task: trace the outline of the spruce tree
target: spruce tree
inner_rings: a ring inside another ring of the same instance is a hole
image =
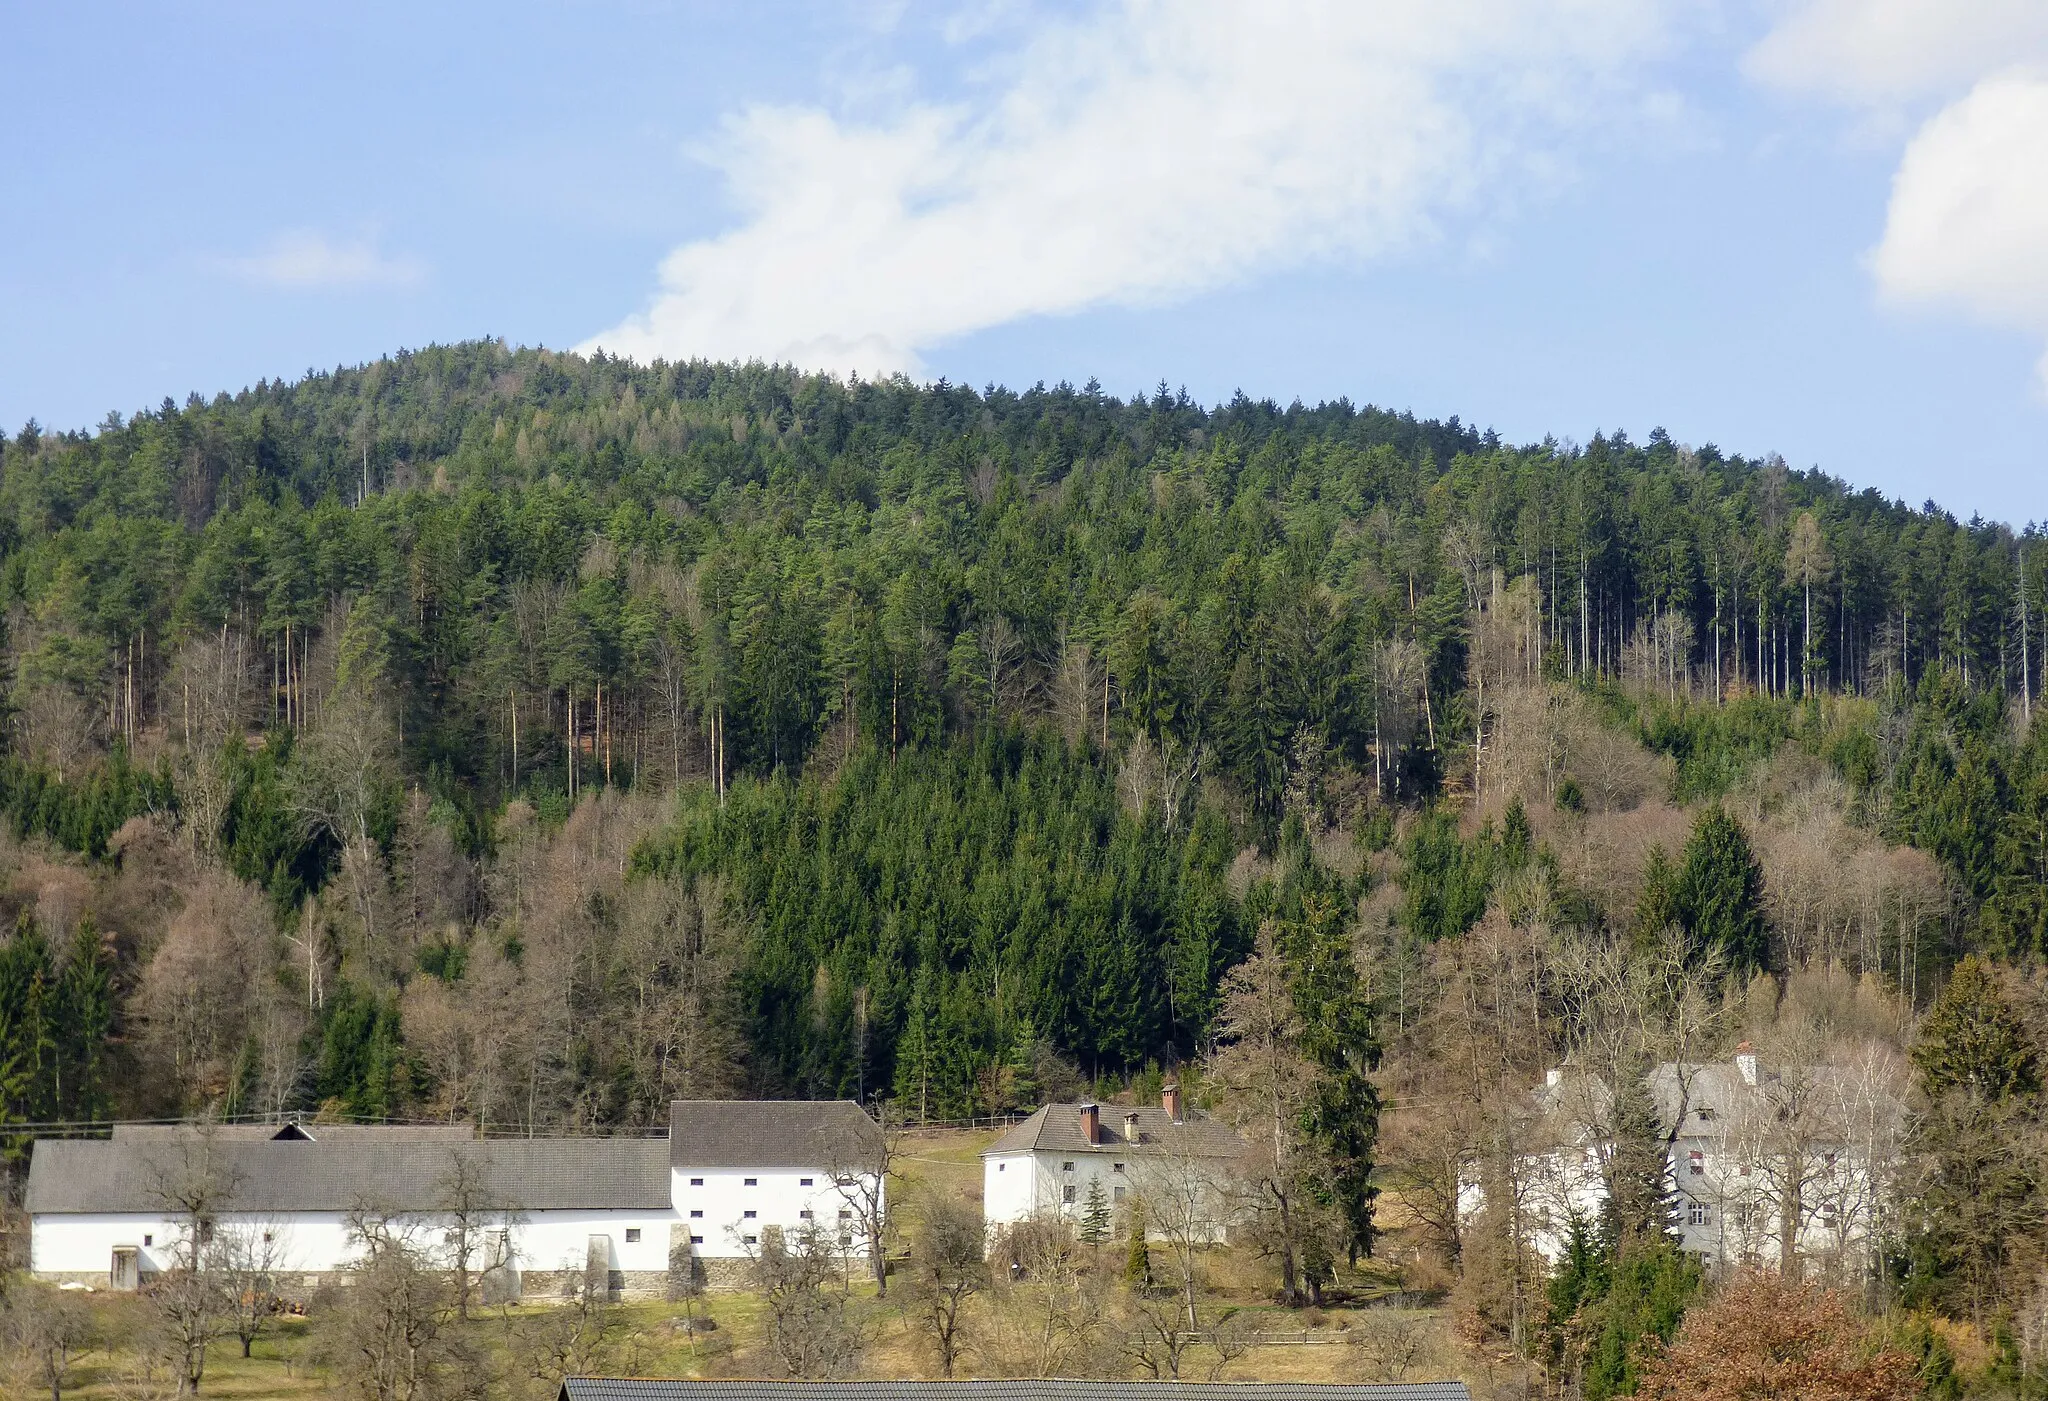
[[[1090,1179],[1080,1219],[1079,1234],[1082,1241],[1092,1248],[1100,1247],[1109,1237],[1113,1226],[1110,1203],[1099,1176]]]
[[[1677,883],[1677,912],[1696,951],[1721,950],[1732,969],[1743,971],[1765,968],[1769,963],[1768,931],[1763,911],[1763,873],[1741,825],[1718,806],[1705,809],[1696,820],[1687,844]]]
[[[2017,1010],[2007,1000],[1987,962],[1973,954],[1962,959],[1925,1021],[1910,1055],[1930,1099],[1956,1088],[1980,1103],[1996,1103],[2037,1093],[2042,1085],[2038,1053]]]

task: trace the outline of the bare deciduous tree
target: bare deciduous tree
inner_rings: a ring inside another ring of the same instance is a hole
[[[943,1376],[951,1378],[964,1346],[963,1311],[968,1301],[987,1286],[986,1238],[981,1213],[955,1198],[941,1197],[927,1201],[911,1257],[912,1271],[905,1310],[933,1348]]]

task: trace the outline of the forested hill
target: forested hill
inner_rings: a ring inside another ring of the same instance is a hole
[[[1389,957],[1467,929],[1541,838],[1551,923],[1626,927],[1545,825],[1724,795],[1783,750],[1812,756],[1843,782],[1858,827],[1943,860],[1957,903],[1862,960],[1907,985],[1973,942],[2015,952],[2040,942],[2042,769],[2026,730],[2040,671],[2043,552],[2008,527],[1909,508],[1819,474],[1651,438],[1516,448],[1465,427],[1350,405],[1114,397],[1065,385],[1027,390],[838,381],[756,366],[635,366],[476,341],[106,421],[94,434],[23,430],[6,443],[0,500],[9,742],[0,787],[17,838],[8,897],[22,914],[0,981],[10,1035],[62,1041],[7,1093],[14,1119],[331,1105],[353,1113],[469,1114],[496,1123],[642,1123],[675,1092],[886,1093],[932,1117],[1002,1109],[1073,1073],[1126,1074],[1196,1056],[1213,1037],[1218,983],[1265,919],[1312,932],[1400,886]],[[1587,736],[1538,758],[1517,699],[1542,692],[1637,746],[1648,781]],[[1810,954],[1781,926],[1764,963]],[[21,999],[61,984],[83,1014]]]

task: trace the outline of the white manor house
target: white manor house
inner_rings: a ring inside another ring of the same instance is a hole
[[[1659,1063],[1645,1082],[1661,1136],[1680,1247],[1717,1270],[1739,1265],[1851,1267],[1876,1245],[1887,1203],[1882,1169],[1902,1127],[1894,1066],[1886,1064],[1770,1064],[1745,1042],[1728,1061]],[[1566,1253],[1572,1220],[1594,1224],[1606,1202],[1613,1092],[1598,1077],[1569,1066],[1552,1069],[1533,1097],[1532,1150],[1520,1159],[1520,1196],[1531,1216],[1533,1245],[1553,1263]],[[1482,1185],[1469,1181],[1461,1193],[1461,1213],[1469,1215],[1485,1204]]]

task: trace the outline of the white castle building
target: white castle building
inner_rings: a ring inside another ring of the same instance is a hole
[[[1770,1065],[1745,1043],[1727,1062],[1661,1063],[1648,1074],[1645,1085],[1665,1147],[1665,1165],[1680,1246],[1716,1269],[1745,1264],[1781,1267],[1788,1261],[1850,1264],[1876,1243],[1888,1205],[1883,1169],[1902,1129],[1896,1067],[1880,1054],[1854,1064]],[[1573,1219],[1594,1225],[1606,1201],[1613,1094],[1597,1077],[1568,1066],[1551,1070],[1536,1095],[1532,1125],[1533,1151],[1521,1159],[1519,1193],[1530,1215],[1532,1244],[1553,1262],[1565,1254]],[[1485,1204],[1483,1186],[1469,1181],[1461,1194],[1461,1211],[1468,1216]]]

